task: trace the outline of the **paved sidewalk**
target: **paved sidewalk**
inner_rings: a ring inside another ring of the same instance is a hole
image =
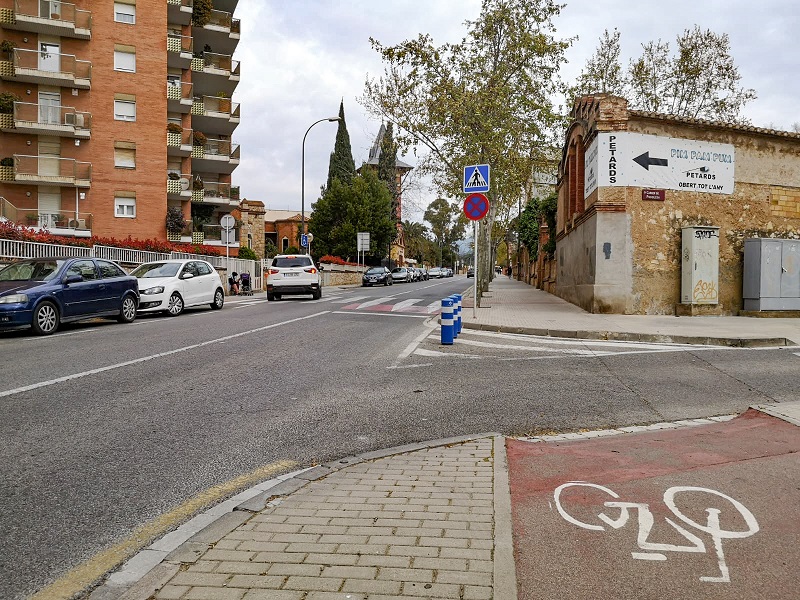
[[[462,327],[557,337],[575,337],[585,339],[617,339],[629,341],[689,343],[735,346],[775,346],[800,345],[800,318],[770,318],[735,316],[681,316],[592,314],[558,297],[506,276],[498,276],[491,283],[477,311],[477,319],[473,317],[471,287],[463,302]]]

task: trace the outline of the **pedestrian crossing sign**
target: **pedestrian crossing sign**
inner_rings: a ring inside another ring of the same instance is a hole
[[[481,193],[489,191],[489,164],[475,165],[464,167],[463,188],[464,193]]]

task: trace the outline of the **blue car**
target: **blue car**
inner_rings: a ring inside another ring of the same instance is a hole
[[[56,331],[61,323],[71,322],[98,317],[115,317],[118,321],[130,323],[135,320],[139,300],[138,281],[136,277],[129,276],[115,262],[93,258],[35,258],[16,262],[0,270],[0,330],[16,329],[30,327],[37,335],[47,335]]]

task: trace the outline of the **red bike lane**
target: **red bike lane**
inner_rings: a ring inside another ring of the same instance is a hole
[[[519,600],[570,598],[575,599],[783,599],[800,597],[800,436],[800,427],[752,410],[730,421],[716,424],[565,442],[529,442],[507,439],[515,555]]]

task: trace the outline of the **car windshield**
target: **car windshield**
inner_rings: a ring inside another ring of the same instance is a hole
[[[21,261],[10,265],[0,271],[0,281],[49,281],[55,278],[57,274],[66,261],[66,259],[34,259]]]
[[[368,274],[383,274],[384,272],[383,268],[382,267],[380,268],[371,268],[365,273]]]
[[[274,257],[272,265],[274,267],[281,268],[304,267],[311,265],[311,259],[307,256],[289,256],[287,257]]]
[[[398,267],[392,270],[392,273],[399,273],[406,272],[406,270],[407,269]]]
[[[132,275],[138,278],[151,278],[172,277],[176,276],[181,266],[181,263],[150,263],[142,265],[132,272]]]

